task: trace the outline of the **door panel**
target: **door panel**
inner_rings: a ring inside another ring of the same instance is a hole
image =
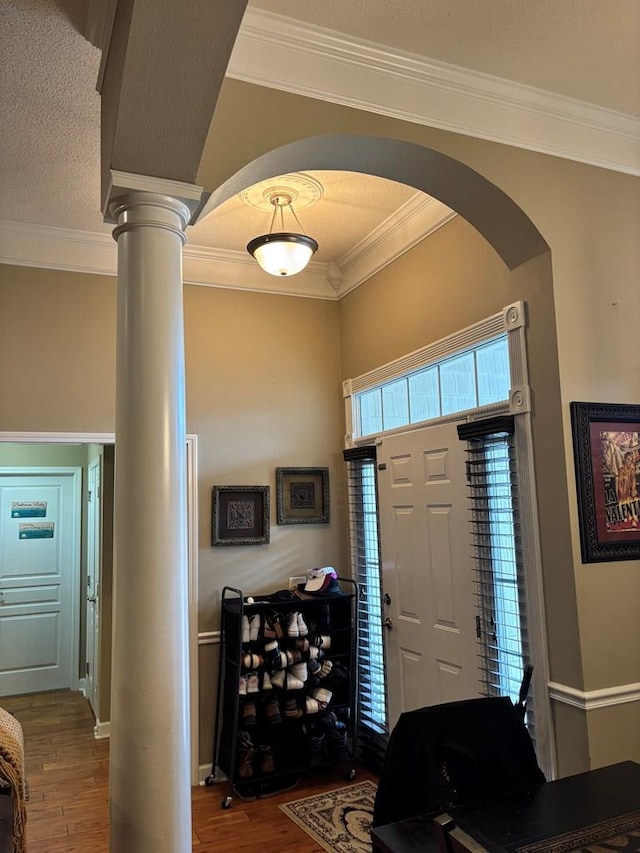
[[[456,423],[385,437],[378,452],[381,547],[384,591],[390,595],[391,603],[385,612],[391,619],[392,626],[386,633],[387,672],[390,722],[393,726],[401,712],[425,706],[479,695],[480,689],[475,633],[475,614],[473,560],[469,531],[464,447],[457,437]]]
[[[73,474],[47,476],[41,471],[33,474],[0,474],[0,696],[70,687],[75,677],[73,666],[78,660],[74,647],[76,615],[72,607],[76,565],[74,560],[75,542],[76,481]]]

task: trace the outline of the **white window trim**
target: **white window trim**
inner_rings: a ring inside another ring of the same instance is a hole
[[[554,730],[550,704],[548,649],[544,603],[540,541],[531,421],[531,398],[526,350],[526,304],[520,300],[505,307],[502,311],[464,329],[374,370],[344,381],[342,387],[345,404],[345,449],[372,442],[372,436],[357,438],[353,435],[354,419],[353,395],[427,366],[432,363],[475,346],[506,332],[509,352],[511,385],[508,402],[491,405],[417,424],[411,424],[383,433],[389,435],[465,418],[470,421],[493,414],[507,411],[515,416],[517,465],[519,470],[523,556],[526,568],[525,577],[529,642],[535,666],[533,677],[536,727],[537,760],[549,780],[557,776]]]

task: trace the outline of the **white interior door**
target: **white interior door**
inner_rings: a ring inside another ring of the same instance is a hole
[[[81,469],[0,469],[0,696],[73,687],[78,687],[78,612],[80,487]]]
[[[475,609],[472,549],[469,529],[464,445],[458,438],[455,424],[445,424],[385,437],[378,449],[378,478],[383,589],[388,601],[384,613],[391,623],[385,633],[390,726],[394,726],[400,713],[425,706],[477,696],[480,692],[475,633]]]
[[[86,651],[85,694],[92,707],[95,717],[98,718],[99,640],[99,602],[101,561],[100,557],[101,545],[101,461],[99,456],[88,465],[87,524],[87,575],[86,598]]]

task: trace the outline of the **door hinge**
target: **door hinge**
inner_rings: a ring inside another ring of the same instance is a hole
[[[476,635],[477,639],[481,639],[482,634],[481,629],[481,623],[480,616],[476,614],[475,618],[476,624]]]

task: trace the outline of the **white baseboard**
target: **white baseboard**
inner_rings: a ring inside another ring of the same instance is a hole
[[[99,721],[101,720],[96,720],[96,724],[94,727],[94,737],[98,739],[110,738],[110,721],[104,722]]]

